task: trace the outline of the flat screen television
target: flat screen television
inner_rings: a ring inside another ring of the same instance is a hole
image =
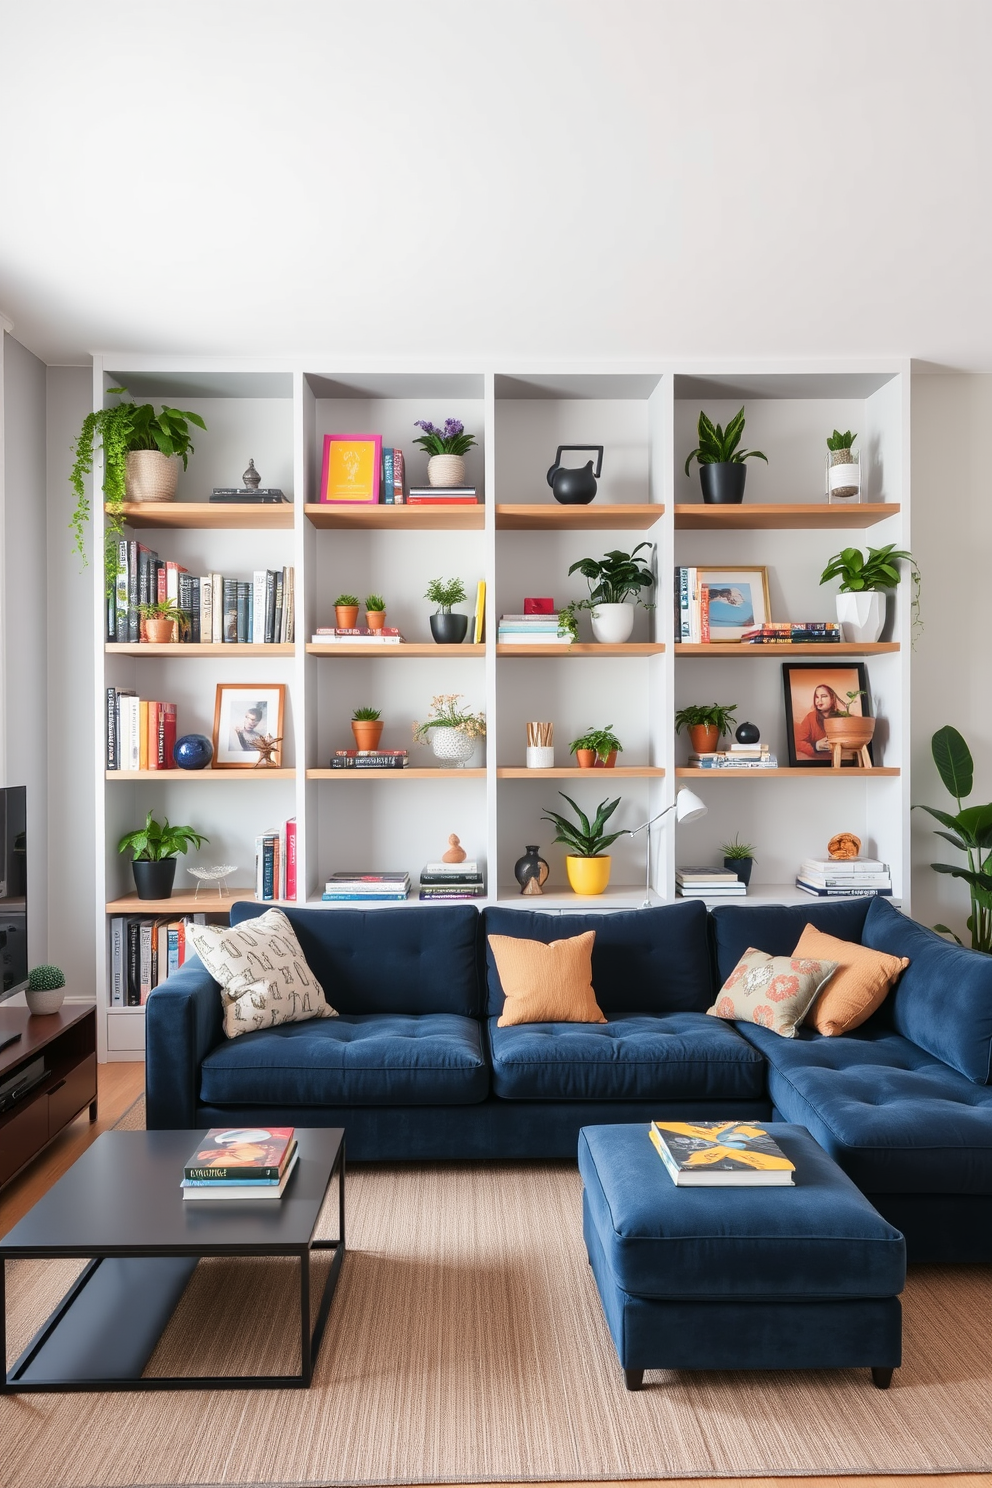
[[[0,787],[0,1002],[27,987],[29,973],[27,935],[26,786]]]

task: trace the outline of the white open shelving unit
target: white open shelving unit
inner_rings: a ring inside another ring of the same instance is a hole
[[[686,770],[687,741],[674,733],[674,711],[690,702],[733,702],[787,761],[781,662],[819,656],[816,649],[689,648],[673,644],[672,572],[675,564],[765,564],[774,618],[832,617],[834,587],[818,587],[828,556],[847,544],[909,547],[909,368],[902,360],[852,367],[804,364],[751,369],[673,365],[507,369],[335,368],[334,362],[142,357],[124,353],[96,358],[94,397],[99,406],[110,386],[200,412],[206,423],[173,504],[129,510],[129,532],[191,570],[247,577],[256,567],[296,566],[295,646],[106,646],[102,578],[94,566],[93,617],[96,657],[97,819],[106,829],[94,847],[101,1058],[135,1058],[143,1047],[143,1011],[109,1008],[106,922],[112,913],[187,913],[194,905],[182,858],[174,898],[162,907],[138,901],[117,841],[152,809],[205,832],[211,840],[195,861],[238,863],[232,883],[252,882],[255,836],[296,815],[302,901],[317,902],[327,874],[341,868],[407,869],[415,881],[424,862],[440,855],[452,830],[485,866],[490,903],[556,912],[637,907],[645,899],[645,835],[615,843],[611,889],[600,899],[579,899],[568,891],[563,854],[542,814],[565,790],[585,808],[620,794],[616,826],[636,827],[674,801],[678,786],[689,783],[710,807],[707,818],[676,831],[672,817],[652,834],[651,901],[673,899],[675,863],[719,862],[718,845],[736,832],[757,846],[751,900],[809,902],[791,884],[800,857],[822,853],[835,830],[851,830],[891,865],[896,895],[908,897],[909,584],[896,591],[881,645],[829,651],[866,662],[877,727],[876,772],[809,770],[717,776]],[[105,772],[105,688],[112,684],[178,702],[179,732],[211,733],[215,687],[221,681],[287,684],[284,766],[279,772]],[[331,509],[316,504],[323,434],[373,431],[406,452],[409,480],[424,482],[427,459],[413,445],[415,419],[459,417],[480,442],[468,455],[468,477],[484,495],[480,507]],[[533,594],[583,598],[585,581],[566,576],[570,563],[642,541],[656,544],[657,608],[639,611],[630,643],[614,647],[593,644],[587,614],[580,617],[580,645],[550,654],[495,645],[497,618]],[[437,693],[459,693],[488,716],[488,739],[466,769],[444,770],[425,748],[406,773],[330,774],[330,751],[351,745],[349,720],[356,705],[379,706],[386,722],[383,745],[411,747],[411,729]],[[746,445],[764,450],[770,463],[750,462],[745,503],[738,507],[703,507],[697,477],[682,474],[700,407],[723,422],[746,403]],[[309,644],[315,626],[333,624],[333,600],[339,591],[380,592],[410,645],[383,653]],[[437,575],[461,577],[471,598],[479,578],[488,583],[485,644],[438,648],[430,638],[426,583]],[[558,506],[544,478],[558,446],[588,441],[606,446],[598,496],[590,507]],[[866,504],[827,506],[823,492],[825,437],[836,427],[858,430]],[[567,743],[590,726],[612,724],[625,744],[619,770],[573,773]],[[250,456],[267,486],[281,486],[293,504],[240,510],[206,503],[211,487],[237,484]],[[556,771],[524,770],[525,723],[534,718],[555,723]],[[535,841],[552,868],[544,898],[520,898],[513,863]],[[406,912],[432,912],[412,898]]]

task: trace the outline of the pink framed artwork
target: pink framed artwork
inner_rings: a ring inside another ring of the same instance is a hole
[[[323,504],[376,504],[380,498],[380,482],[382,443],[382,435],[351,434],[326,434],[324,438],[319,500]]]

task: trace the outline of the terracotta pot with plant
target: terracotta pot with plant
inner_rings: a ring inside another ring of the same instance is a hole
[[[141,620],[141,641],[153,644],[167,644],[174,643],[188,635],[190,623],[188,612],[179,608],[174,599],[170,598],[163,601],[138,605],[137,610]]]
[[[854,753],[864,766],[872,763],[868,750],[868,746],[874,735],[876,719],[860,712],[852,713],[852,708],[856,705],[860,708],[859,698],[867,695],[862,689],[846,692],[847,708],[837,710],[834,714],[823,718],[823,729],[831,748],[832,764],[833,768],[841,768],[843,755]]]
[[[569,849],[566,859],[566,869],[570,885],[577,894],[591,896],[603,894],[609,882],[612,860],[606,849],[625,833],[621,830],[610,833],[604,831],[605,825],[619,804],[621,798],[615,798],[612,802],[602,801],[597,808],[595,817],[591,822],[574,801],[563,792],[559,792],[572,808],[577,820],[573,822],[557,813],[547,810],[542,818],[556,827],[557,834],[554,840]]]
[[[384,727],[379,710],[371,707],[360,707],[353,712],[351,726],[357,750],[374,750],[378,747]]]
[[[570,752],[575,754],[577,763],[580,768],[614,768],[618,752],[622,752],[623,746],[612,730],[611,724],[599,729],[590,729],[569,745]]]
[[[734,714],[737,703],[729,705],[692,705],[678,711],[675,716],[676,734],[681,733],[683,728],[687,729],[693,751],[698,754],[712,753],[716,751],[721,737],[728,735],[736,722]]]
[[[335,616],[335,627],[339,630],[353,629],[357,627],[359,608],[359,601],[357,596],[345,593],[341,593],[334,602]]]
[[[380,630],[384,629],[386,614],[386,607],[384,599],[376,594],[370,594],[365,597],[366,623],[369,629]]]

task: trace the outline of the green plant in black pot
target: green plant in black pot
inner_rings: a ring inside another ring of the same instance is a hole
[[[749,884],[754,861],[754,847],[750,844],[741,842],[737,833],[733,839],[723,844],[721,848],[723,855],[725,869],[736,872],[740,881],[746,885]]]
[[[712,504],[740,503],[743,499],[746,476],[745,460],[758,457],[767,463],[767,456],[758,450],[739,449],[745,426],[744,407],[738,411],[725,428],[712,422],[702,410],[699,415],[697,427],[698,446],[688,456],[685,463],[685,475],[689,476],[691,463],[695,460],[699,463],[700,482],[704,502]]]
[[[931,864],[933,871],[964,880],[969,886],[971,912],[966,922],[973,950],[992,953],[992,803],[968,807],[961,804],[972,792],[974,784],[974,763],[969,747],[959,731],[946,724],[932,735],[931,750],[941,781],[958,806],[956,815],[919,803],[911,809],[922,809],[935,818],[945,830],[935,833],[966,856],[966,865]],[[962,944],[960,939],[947,925],[937,924],[934,929]]]
[[[446,580],[437,577],[429,582],[425,597],[437,606],[437,611],[429,618],[433,639],[440,644],[458,644],[463,643],[469,620],[466,615],[452,612],[452,606],[465,601],[467,597],[463,582],[457,578]]]
[[[171,895],[175,876],[177,855],[187,853],[191,846],[200,847],[210,839],[189,826],[171,825],[166,817],[160,824],[149,810],[144,827],[123,835],[118,844],[118,852],[132,851],[132,867],[138,899],[168,899]]]

